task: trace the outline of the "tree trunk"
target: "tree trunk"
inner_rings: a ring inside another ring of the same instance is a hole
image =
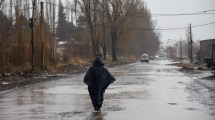
[[[102,45],[103,57],[104,60],[106,60],[106,47],[105,38],[104,40],[104,45]]]
[[[35,57],[35,48],[34,33],[34,15],[36,4],[36,0],[34,0],[32,6],[33,6],[32,11],[32,18],[31,16],[30,21],[31,35],[31,56],[32,54],[31,59],[31,66],[32,68],[31,72],[34,72],[34,69],[35,65],[34,67]]]
[[[96,47],[95,42],[94,35],[92,30],[93,30],[92,26],[90,24],[90,31],[92,44],[92,51],[94,56],[96,56],[96,50],[95,45]]]
[[[111,32],[112,44],[112,61],[119,61],[117,60],[116,49],[117,37],[116,32]]]
[[[102,47],[103,53],[103,59],[106,60],[106,45],[105,32],[106,34],[105,27],[105,11],[103,10],[102,15],[103,19],[102,17],[103,31],[103,43]],[[105,8],[105,0],[103,0],[103,9]]]

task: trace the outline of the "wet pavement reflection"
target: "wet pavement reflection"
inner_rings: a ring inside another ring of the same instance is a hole
[[[0,120],[52,120],[194,120],[215,120],[215,92],[201,84],[191,77],[177,71],[178,68],[174,66],[169,66],[165,64],[171,63],[167,60],[154,60],[149,63],[141,63],[139,62],[112,68],[108,68],[117,80],[106,90],[104,103],[100,113],[94,111],[88,94],[87,87],[83,82],[84,73],[71,76],[70,78],[56,80],[27,86],[23,88],[3,93],[0,94]]]

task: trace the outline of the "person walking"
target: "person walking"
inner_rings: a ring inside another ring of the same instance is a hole
[[[101,58],[102,57],[96,56],[91,67],[88,70],[84,78],[84,83],[88,85],[88,91],[95,111],[100,112],[100,108],[102,107],[103,99],[103,95],[108,86],[116,80],[104,66],[104,64]]]

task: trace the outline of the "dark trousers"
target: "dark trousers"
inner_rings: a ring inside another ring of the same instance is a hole
[[[103,90],[97,90],[99,89],[95,90],[91,89],[93,88],[88,87],[89,94],[93,105],[95,109],[96,108],[101,108],[103,101],[103,94],[104,94]]]

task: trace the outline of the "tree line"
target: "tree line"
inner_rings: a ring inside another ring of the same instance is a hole
[[[160,41],[159,43],[160,35],[158,31],[153,30],[156,26],[156,22],[152,20],[150,13],[144,1],[140,0],[67,0],[63,1],[59,0],[45,0],[42,5],[39,0],[0,0],[0,57],[0,71],[14,72],[21,71],[37,70],[49,70],[57,67],[59,63],[64,64],[73,63],[80,64],[85,62],[91,60],[93,56],[100,55],[105,59],[111,59],[112,61],[116,61],[120,58],[138,58],[143,52],[152,55],[159,49]]]

